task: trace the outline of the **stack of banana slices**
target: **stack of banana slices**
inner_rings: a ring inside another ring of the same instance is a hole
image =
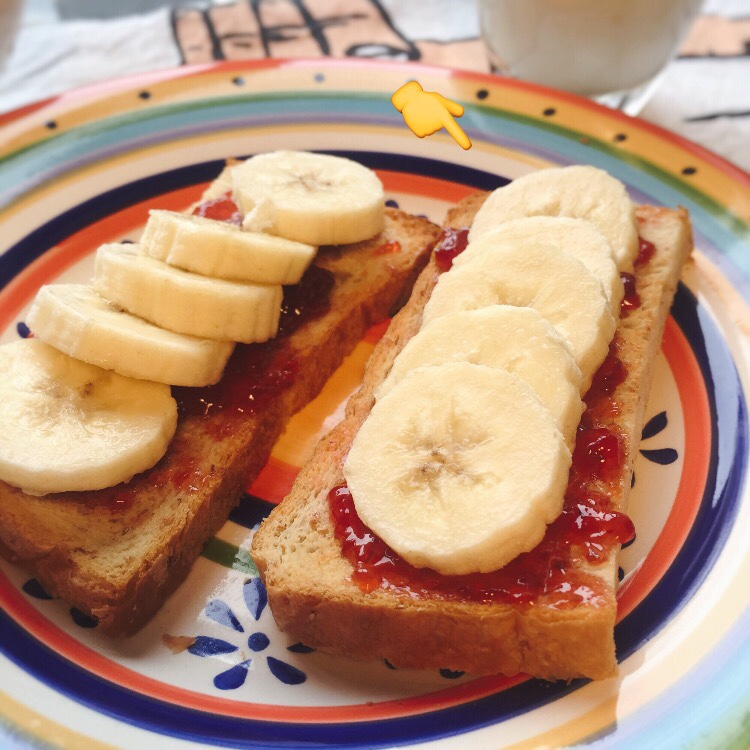
[[[355,438],[343,470],[360,519],[409,563],[447,575],[495,571],[540,542],[548,525],[560,514],[584,395],[607,353],[616,328],[623,292],[620,271],[631,271],[639,247],[634,208],[622,183],[593,167],[575,166],[531,173],[492,193],[475,216],[467,248],[440,277],[423,312],[422,327],[397,356],[390,372],[376,393],[376,403]]]
[[[263,154],[227,168],[203,196],[209,200],[230,192],[244,220],[241,226],[202,217],[159,210],[151,211],[139,244],[105,244],[97,250],[93,284],[57,284],[41,287],[25,319],[34,337],[0,347],[0,423],[17,425],[0,437],[0,478],[30,494],[91,490],[115,485],[154,465],[164,454],[177,426],[177,409],[169,385],[204,386],[217,383],[236,342],[263,342],[277,335],[283,286],[298,283],[321,245],[353,243],[373,237],[384,228],[384,188],[373,171],[347,159],[304,152],[285,151]]]

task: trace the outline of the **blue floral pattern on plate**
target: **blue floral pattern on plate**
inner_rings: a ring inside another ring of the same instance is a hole
[[[186,649],[190,654],[201,657],[214,657],[240,652],[241,648],[234,637],[231,641],[198,634],[193,644]],[[220,599],[212,599],[202,611],[211,620],[237,634],[245,634],[245,629],[239,617],[227,602]],[[260,578],[250,578],[243,581],[243,599],[249,615],[257,623],[267,606],[267,595]],[[254,658],[247,658],[217,674],[213,681],[215,687],[222,690],[236,690],[244,685]],[[284,684],[295,685],[305,682],[307,678],[305,672],[290,664],[271,655],[266,655],[265,662],[270,673]],[[254,631],[247,637],[246,645],[252,652],[260,654],[270,646],[271,641],[268,635],[259,631]],[[291,646],[290,651],[300,653],[304,652]]]

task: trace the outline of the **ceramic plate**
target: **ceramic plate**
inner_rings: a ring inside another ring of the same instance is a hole
[[[602,682],[547,683],[521,677],[476,679],[456,672],[395,670],[384,662],[360,664],[314,652],[277,631],[247,549],[255,527],[286,491],[317,437],[335,422],[382,327],[372,329],[315,402],[296,417],[268,464],[221,532],[210,542],[185,583],[141,633],[122,642],[98,634],[95,622],[47,594],[25,570],[0,562],[0,745],[14,747],[34,746],[176,748],[195,746],[266,747],[428,745],[441,748],[666,747],[746,747],[750,681],[748,551],[750,500],[747,489],[748,303],[750,299],[750,178],[727,163],[671,134],[576,98],[487,76],[385,63],[278,61],[185,68],[67,95],[3,117],[3,144],[0,156],[0,339],[7,342],[28,334],[23,317],[40,283],[90,278],[92,253],[101,242],[136,238],[151,207],[184,209],[218,173],[224,159],[282,148],[321,150],[351,157],[379,171],[390,202],[440,222],[447,207],[477,188],[491,189],[541,166],[586,163],[602,167],[624,182],[637,202],[686,206],[692,214],[697,249],[679,289],[660,352],[637,464],[631,509],[638,537],[624,552],[617,641],[620,673]],[[390,103],[391,94],[410,78],[461,103],[467,108],[461,123],[474,144],[464,152],[444,133],[417,140]]]

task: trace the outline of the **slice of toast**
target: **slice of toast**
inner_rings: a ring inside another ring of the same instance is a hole
[[[219,530],[244,490],[263,467],[290,417],[316,396],[322,386],[371,325],[387,316],[406,299],[416,276],[426,263],[440,229],[425,219],[387,209],[385,231],[370,240],[349,246],[321,248],[281,324],[287,331],[265,345],[238,345],[218,386],[206,389],[173,389],[180,408],[177,432],[165,456],[154,468],[117,487],[107,490],[32,497],[0,481],[0,550],[6,558],[29,568],[51,595],[65,599],[80,610],[97,618],[101,632],[118,636],[132,634],[149,619],[186,576],[207,540]],[[295,311],[301,311],[300,325],[295,318]]]
[[[603,678],[612,674],[616,666],[613,632],[616,615],[617,545],[605,560],[585,571],[597,577],[599,595],[586,604],[560,608],[540,598],[525,604],[444,598],[428,591],[411,592],[384,585],[366,594],[352,579],[353,566],[342,556],[341,544],[335,536],[328,503],[329,490],[343,483],[342,467],[353,438],[372,407],[375,390],[388,373],[396,355],[420,327],[422,311],[439,275],[434,256],[418,280],[410,301],[397,316],[371,355],[360,390],[350,399],[344,420],[320,442],[309,462],[303,467],[289,496],[271,514],[254,537],[252,553],[268,592],[270,607],[280,628],[308,646],[362,660],[384,658],[397,667],[444,668],[476,674],[515,674],[523,672],[545,679]],[[613,508],[625,510],[653,370],[667,315],[684,264],[693,246],[687,212],[646,206],[637,209],[641,237],[654,243],[657,250],[649,262],[637,266],[635,274],[641,305],[621,319],[615,338],[627,375],[614,392],[603,420],[622,435],[625,451],[618,474],[599,489],[610,495]],[[469,227],[486,194],[470,196],[447,214],[446,227]]]

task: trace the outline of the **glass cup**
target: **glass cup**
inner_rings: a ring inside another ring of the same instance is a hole
[[[0,0],[0,72],[1,74],[12,51],[19,23],[23,3],[22,0]]]
[[[493,70],[502,74],[591,97],[603,103],[635,114],[645,102],[660,73],[675,53],[701,6],[703,0],[479,0],[480,26]]]

